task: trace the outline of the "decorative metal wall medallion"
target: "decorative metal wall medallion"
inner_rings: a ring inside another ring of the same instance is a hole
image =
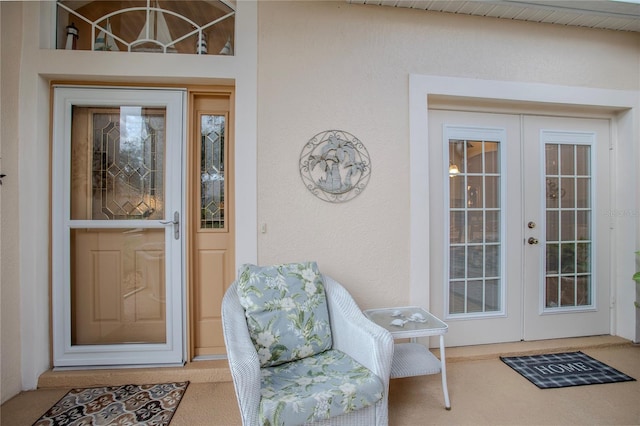
[[[317,134],[304,145],[300,157],[299,165],[301,178],[309,191],[316,196],[324,201],[336,203],[348,201],[354,198],[362,192],[368,183],[371,172],[371,163],[369,155],[365,147],[360,140],[350,133],[339,130],[328,130]]]

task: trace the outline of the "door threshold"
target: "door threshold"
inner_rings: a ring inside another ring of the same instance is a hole
[[[55,367],[51,370],[55,372],[64,371],[91,370],[105,370],[122,369],[145,368],[157,368],[178,367],[182,367],[186,364],[183,361],[178,363],[156,364],[142,364],[120,365],[98,365],[76,366],[69,366]]]
[[[227,382],[232,381],[228,361],[224,360],[212,360],[193,362],[182,365],[161,367],[157,365],[143,367],[139,366],[123,367],[107,367],[99,369],[80,368],[76,369],[64,368],[57,368],[44,372],[38,379],[38,388],[69,388],[107,386],[116,386],[128,384],[154,384],[158,383],[188,381],[192,383],[204,383]]]

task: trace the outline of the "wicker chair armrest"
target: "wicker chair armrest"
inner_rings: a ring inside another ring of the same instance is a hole
[[[328,276],[324,275],[332,331],[333,347],[346,353],[378,375],[385,383],[385,387],[388,387],[394,347],[392,336],[388,331],[366,318],[350,294],[344,287]]]
[[[245,316],[237,292],[237,284],[235,281],[226,292],[222,302],[222,317],[223,331],[228,360],[240,409],[243,425],[257,425],[260,399],[260,384],[261,378],[259,358],[254,346],[250,338]]]

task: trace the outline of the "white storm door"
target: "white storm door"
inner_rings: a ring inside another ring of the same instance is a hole
[[[54,93],[52,169],[52,265],[53,363],[55,367],[173,364],[182,363],[184,358],[183,331],[183,261],[182,190],[185,93],[179,90],[159,90],[56,87]]]
[[[514,115],[429,110],[430,203],[431,303],[430,308],[435,315],[445,320],[449,326],[447,344],[452,346],[517,341],[522,337],[522,229],[520,116]]]
[[[526,116],[523,121],[524,153],[523,169],[525,174],[523,191],[524,197],[525,248],[524,279],[524,340],[531,340],[604,334],[610,334],[610,230],[606,212],[609,205],[609,167],[610,125],[607,119],[584,119]]]

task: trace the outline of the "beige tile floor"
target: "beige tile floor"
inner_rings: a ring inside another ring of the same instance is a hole
[[[592,338],[566,339],[538,342],[526,342],[447,349],[448,379],[452,410],[448,411],[444,409],[440,375],[391,380],[389,404],[389,422],[390,426],[437,425],[640,425],[640,381],[542,390],[537,388],[500,361],[498,355],[508,355],[579,350],[633,377],[640,379],[640,346],[611,336]],[[228,381],[191,382],[170,425],[177,426],[240,425],[240,419],[232,384]],[[70,389],[66,387],[47,388],[21,393],[1,406],[0,425],[5,426],[30,425]]]

